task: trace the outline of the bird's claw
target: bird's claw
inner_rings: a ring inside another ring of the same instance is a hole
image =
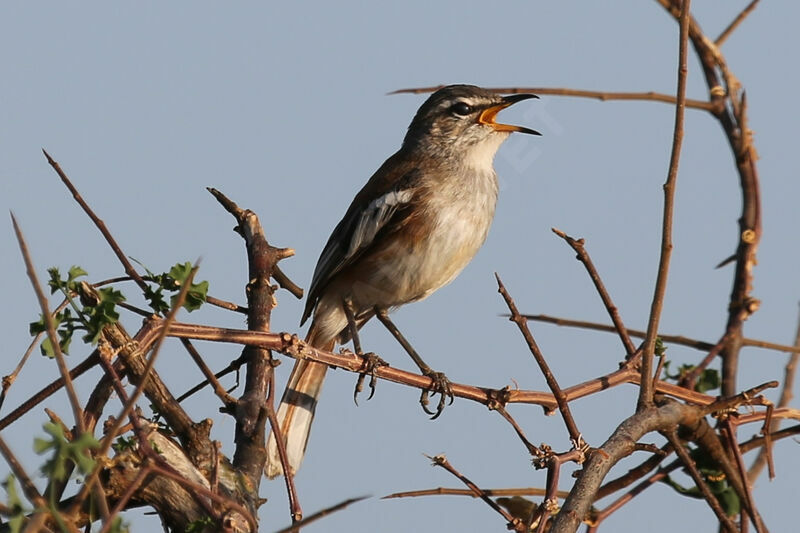
[[[370,352],[363,355],[363,366],[357,381],[354,392],[354,402],[358,405],[357,397],[363,390],[365,377],[369,374],[370,378],[369,386],[371,391],[366,401],[372,400],[375,392],[377,380],[377,374],[376,372],[379,367],[389,366],[387,362],[382,359],[374,353]]]
[[[425,389],[421,392],[420,401],[423,410],[434,420],[440,416],[443,411],[446,404],[447,398],[449,398],[449,404],[453,404],[454,396],[450,380],[441,372],[430,371],[423,374],[432,379],[432,385],[429,389]],[[435,411],[428,410],[429,400],[429,395],[439,394],[440,398]]]

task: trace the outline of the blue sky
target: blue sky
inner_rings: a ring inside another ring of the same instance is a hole
[[[193,2],[116,4],[21,3],[0,7],[0,199],[17,215],[38,267],[81,265],[96,281],[122,272],[96,230],[64,190],[40,153],[43,146],[58,160],[128,253],[156,272],[202,256],[200,274],[217,297],[244,303],[247,261],[231,220],[204,189],[211,185],[259,214],[271,243],[298,251],[282,267],[296,282],[307,287],[319,252],[354,194],[399,143],[423,95],[386,95],[397,88],[449,83],[674,92],[678,25],[654,2],[614,2],[422,3],[381,4],[352,2],[330,4]],[[554,226],[586,240],[588,248],[628,327],[645,328],[658,259],[663,183],[668,168],[673,108],[652,102],[602,102],[547,96],[503,112],[506,120],[541,130],[542,138],[511,137],[495,159],[502,186],[496,219],[485,247],[459,278],[427,300],[399,311],[394,319],[431,365],[459,382],[495,387],[547,388],[517,331],[499,315],[505,311],[492,275],[498,271],[522,311],[606,322],[605,311],[573,252],[549,231]],[[543,486],[546,473],[534,470],[509,426],[481,406],[459,400],[433,423],[418,409],[416,391],[382,382],[373,401],[352,405],[353,375],[330,373],[304,467],[296,481],[307,514],[352,496],[375,496],[307,531],[502,531],[503,520],[479,502],[452,497],[383,501],[376,498],[398,490],[459,485],[442,470],[431,468],[422,454],[442,454],[482,487]],[[746,336],[785,343],[792,340],[798,313],[797,197],[796,106],[785,102],[800,79],[782,60],[797,50],[797,4],[771,1],[760,6],[723,47],[729,64],[746,88],[761,174],[764,228],[754,289],[763,306],[746,324]],[[718,124],[703,112],[689,110],[676,199],[675,247],[661,331],[715,342],[724,327],[732,270],[712,268],[735,250],[740,195],[731,155]],[[562,384],[569,385],[612,371],[623,353],[614,336],[533,325],[534,334]],[[27,327],[39,314],[8,222],[0,237],[5,305],[0,312],[6,343],[3,374],[9,373],[29,342]],[[657,486],[608,520],[609,531],[639,531],[646,520],[650,531],[710,530],[715,518],[702,502],[675,497],[666,486]],[[777,480],[760,479],[754,490],[767,524],[777,532],[794,522],[792,473],[800,467],[794,441],[776,445]],[[636,388],[628,386],[574,403],[576,420],[587,441],[598,446],[633,408]],[[566,450],[568,438],[558,417],[545,418],[537,407],[512,407],[531,440]],[[786,355],[749,348],[742,353],[741,386],[781,378]],[[58,373],[54,364],[36,356],[9,393],[5,413]],[[180,392],[201,379],[176,343],[162,353],[157,369]],[[695,3],[694,13],[709,35],[715,37],[747,2]],[[282,483],[263,483],[262,529],[269,532],[289,523]],[[195,418],[215,417],[214,435],[231,452],[232,419],[218,416],[216,404],[208,393],[188,403]],[[404,353],[373,323],[361,334],[365,346],[401,368],[412,368]],[[302,303],[281,292],[273,329],[297,332]],[[30,452],[33,434],[18,427],[2,433],[32,470],[40,463]],[[243,328],[242,318],[210,308],[181,320]],[[215,369],[238,356],[238,347],[200,346]],[[701,100],[707,92],[692,57],[688,94]],[[696,361],[699,353],[671,346],[667,355],[677,363]],[[152,519],[132,512],[134,531],[155,527]],[[26,429],[39,427],[45,416],[38,409],[25,418]],[[50,405],[69,418],[63,393]],[[620,465],[618,474],[642,459],[640,454]],[[78,382],[84,400],[91,376]],[[71,357],[77,361],[86,353],[77,346]]]

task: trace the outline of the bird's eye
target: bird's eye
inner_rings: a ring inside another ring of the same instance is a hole
[[[452,106],[451,110],[455,115],[464,116],[471,114],[473,110],[472,106],[464,102],[458,102]]]

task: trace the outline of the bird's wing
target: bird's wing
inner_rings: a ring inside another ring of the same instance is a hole
[[[406,209],[413,200],[417,170],[398,163],[399,153],[387,161],[372,177],[354,199],[346,214],[333,231],[317,262],[312,281],[301,324],[305,322],[312,312],[323,290],[336,274],[353,262],[372,246],[377,235],[403,222],[410,210]]]

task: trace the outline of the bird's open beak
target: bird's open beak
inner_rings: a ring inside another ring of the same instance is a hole
[[[496,131],[503,132],[517,132],[535,135],[542,135],[538,131],[528,128],[520,126],[495,123],[495,116],[502,110],[520,101],[539,97],[533,94],[515,94],[513,95],[505,96],[502,103],[492,106],[482,111],[478,118],[478,123],[490,126]]]

